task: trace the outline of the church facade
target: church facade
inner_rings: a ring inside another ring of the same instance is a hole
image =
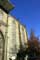
[[[17,55],[17,54],[20,49],[21,44],[24,48],[27,46],[27,35],[25,26],[23,25],[13,17],[12,16],[8,14],[0,8],[0,60],[8,60],[12,57]]]

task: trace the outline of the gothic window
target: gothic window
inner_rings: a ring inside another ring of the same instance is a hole
[[[3,17],[3,13],[0,8],[0,19],[1,21]]]
[[[3,53],[4,49],[4,40],[2,32],[0,32],[0,60],[1,60],[5,59],[3,58],[4,52]]]
[[[2,14],[0,12],[0,20],[2,20]]]

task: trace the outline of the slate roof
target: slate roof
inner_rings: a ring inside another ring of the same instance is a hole
[[[0,8],[2,9],[7,13],[8,13],[15,7],[11,5],[8,0],[0,0]]]

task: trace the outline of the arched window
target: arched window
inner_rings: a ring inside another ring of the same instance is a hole
[[[0,32],[0,60],[4,60],[4,43],[5,45],[4,37],[1,31]]]
[[[3,12],[0,8],[0,21],[3,20]]]

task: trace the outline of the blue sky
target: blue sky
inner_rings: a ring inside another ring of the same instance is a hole
[[[19,20],[22,24],[26,25],[26,29],[28,33],[29,36],[30,32],[31,27],[34,31],[36,35],[36,36],[40,36],[40,0],[10,0],[11,3],[15,5],[15,8],[9,13],[14,16],[18,19],[19,19]]]

